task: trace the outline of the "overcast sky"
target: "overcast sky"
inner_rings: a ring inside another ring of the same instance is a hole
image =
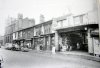
[[[46,21],[51,19],[57,17],[64,15],[70,12],[71,12],[76,15],[79,14],[87,12],[92,10],[93,8],[93,4],[95,0],[0,0],[0,35],[4,35],[4,30],[6,29],[4,29],[6,24],[5,23],[8,16],[11,17],[17,18],[17,14],[20,13],[24,14],[23,15],[23,17],[35,18],[34,19],[36,20],[36,24],[39,23],[39,18],[40,14],[42,14],[46,17],[45,18]]]

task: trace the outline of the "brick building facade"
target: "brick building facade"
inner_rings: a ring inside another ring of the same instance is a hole
[[[10,24],[6,26],[5,34],[4,38],[5,36],[4,40],[5,38],[5,44],[8,43],[18,43],[16,44],[21,45],[20,41],[24,40],[25,35],[24,37],[23,33],[26,33],[24,34],[28,36],[25,36],[28,38],[29,37],[30,39],[30,33],[31,31],[33,35],[33,33],[32,29],[29,33],[29,28],[33,27],[35,24],[35,20],[33,19],[25,18],[24,19],[22,14],[18,14],[18,18],[14,19],[10,18],[9,23]],[[24,29],[28,29],[28,31],[26,30]],[[7,20],[7,22],[8,22],[8,21]],[[33,28],[33,30],[34,30],[34,29]],[[26,39],[27,38],[25,38],[25,39]]]

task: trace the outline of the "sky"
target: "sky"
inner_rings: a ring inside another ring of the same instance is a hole
[[[17,18],[18,13],[22,13],[23,15],[23,17],[34,18],[36,22],[34,23],[38,24],[39,22],[39,18],[40,14],[44,15],[45,19],[45,21],[49,20],[53,18],[59,17],[60,16],[65,15],[71,12],[72,13],[75,15],[76,15],[90,11],[93,9],[93,5],[95,0],[0,0],[0,35],[4,35],[6,23],[7,22],[7,18],[10,17]]]

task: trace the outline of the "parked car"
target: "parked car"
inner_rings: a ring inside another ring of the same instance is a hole
[[[12,50],[17,51],[21,50],[20,49],[19,45],[17,44],[13,44]]]
[[[11,50],[13,46],[12,47],[12,43],[6,43],[5,45],[5,49]]]
[[[21,51],[26,52],[30,51],[29,50],[27,46],[23,46],[22,48],[21,46]]]

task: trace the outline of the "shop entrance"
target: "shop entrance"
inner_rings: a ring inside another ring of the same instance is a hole
[[[60,34],[62,41],[62,45],[65,46],[66,46],[66,50],[69,51],[88,51],[88,46],[87,42],[88,44],[87,40],[87,36],[86,32],[71,32],[67,33],[60,33]]]

